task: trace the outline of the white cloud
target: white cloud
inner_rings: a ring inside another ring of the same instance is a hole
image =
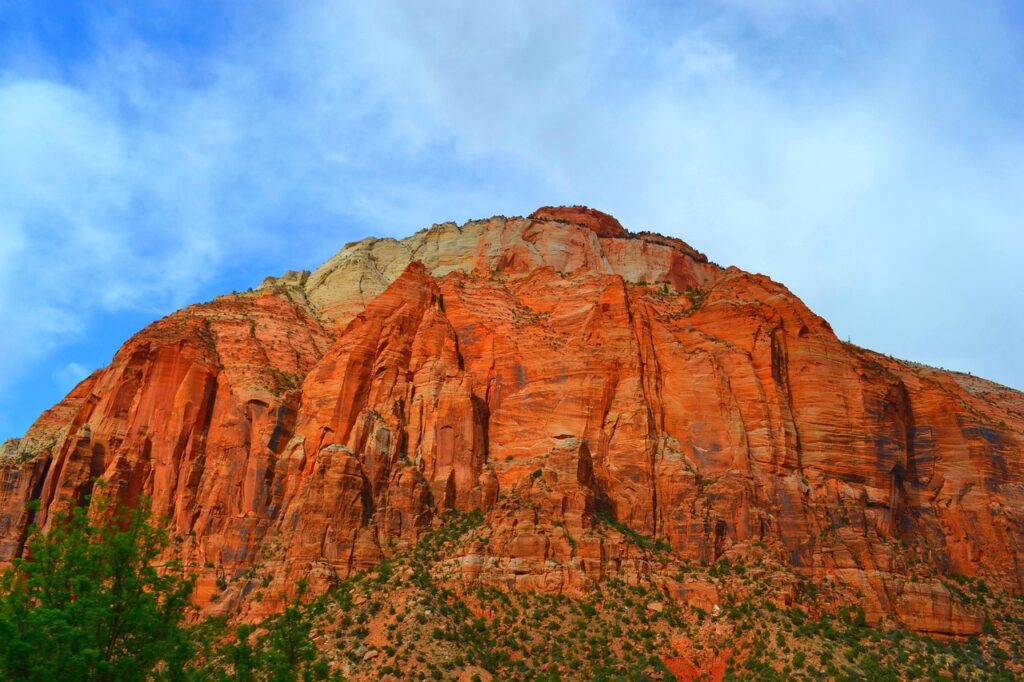
[[[90,371],[84,366],[76,362],[70,362],[54,370],[53,377],[60,391],[65,392],[69,391],[75,386],[89,375]]]
[[[1024,239],[1019,230],[1022,129],[1018,120],[993,117],[1000,93],[1020,88],[1020,64],[999,13],[938,5],[925,11],[893,10],[875,3],[787,3],[738,3],[747,16],[733,17],[737,24],[752,16],[766,33],[753,37],[720,20],[647,34],[627,20],[563,5],[537,15],[524,31],[513,10],[488,12],[456,23],[442,13],[431,20],[376,3],[362,16],[361,33],[377,47],[367,61],[379,80],[401,91],[404,115],[419,114],[422,127],[451,136],[466,154],[499,154],[534,168],[559,201],[586,202],[614,211],[627,225],[667,230],[692,242],[718,260],[769,273],[788,284],[853,340],[891,353],[981,373],[1023,387],[1024,377],[1013,355],[996,356],[992,338],[1024,339],[1024,324],[1004,321],[1009,292],[1024,291],[1024,277],[1014,264],[1024,253]],[[822,44],[809,44],[809,26],[821,32]],[[790,38],[810,49],[791,53]]]
[[[247,6],[222,43],[184,60],[146,41],[126,11],[99,21],[100,50],[60,80],[51,65],[0,64],[0,325],[20,331],[0,338],[0,393],[70,338],[81,338],[99,311],[167,310],[190,300],[220,273],[253,260],[297,268],[343,244],[346,224],[368,233],[401,234],[438,220],[527,212],[544,202],[588,203],[615,213],[630,227],[659,229],[683,237],[718,261],[768,273],[789,285],[855,341],[901,355],[976,371],[1024,387],[1015,348],[1024,340],[1024,324],[1005,314],[1012,292],[1024,291],[1019,267],[1023,137],[1020,123],[999,110],[1003,93],[1021,90],[1019,43],[995,9],[964,11],[942,2],[923,10],[869,2],[725,2],[656,10],[596,3],[437,4],[321,2]]]

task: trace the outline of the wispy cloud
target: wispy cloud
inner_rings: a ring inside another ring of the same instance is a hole
[[[58,390],[65,392],[69,391],[90,374],[90,370],[84,366],[76,362],[70,362],[55,369],[53,373],[53,378],[57,385]]]
[[[358,233],[403,233],[438,220],[527,212],[542,202],[585,202],[616,213],[626,225],[675,233],[722,261],[769,273],[790,286],[853,340],[892,353],[975,372],[1024,387],[1016,352],[1024,338],[1024,324],[1005,312],[1024,285],[1020,267],[1024,143],[1021,23],[1012,4],[900,6],[878,2],[755,2],[725,0],[681,6],[588,3],[255,3],[218,5],[214,16],[156,3],[110,9],[62,4],[77,34],[58,47],[28,20],[7,34],[0,50],[0,325],[16,332],[0,336],[0,396],[61,362],[58,349],[88,339],[99,316],[139,310],[161,315],[222,283],[245,287],[269,270],[312,264]],[[28,411],[6,419],[11,429],[24,427]]]

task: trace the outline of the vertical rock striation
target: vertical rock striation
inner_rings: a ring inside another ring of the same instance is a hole
[[[613,218],[589,208],[541,208],[530,217],[438,224],[401,241],[368,239],[349,245],[312,273],[267,280],[260,289],[182,310],[142,331],[16,441],[5,444],[0,463],[0,561],[22,553],[30,522],[46,526],[61,510],[85,500],[101,476],[112,492],[131,504],[144,495],[176,534],[181,557],[200,577],[196,599],[209,613],[267,613],[281,607],[277,595],[305,577],[317,591],[409,544],[446,508],[485,510],[493,538],[458,558],[466,576],[517,589],[572,592],[603,578],[657,572],[634,546],[592,531],[598,517],[664,541],[680,556],[709,562],[766,547],[808,576],[847,587],[874,619],[886,614],[921,632],[960,635],[979,631],[979,619],[956,605],[934,572],[982,576],[1006,591],[1021,592],[1024,578],[1024,394],[975,378],[896,360],[844,343],[789,290],[765,277],[718,266],[680,240],[626,230]]]

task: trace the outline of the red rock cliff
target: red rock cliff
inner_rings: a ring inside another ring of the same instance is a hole
[[[942,584],[914,566],[983,577],[1009,592],[1024,589],[1024,395],[979,379],[891,359],[843,342],[788,289],[762,276],[720,268],[681,241],[647,233],[631,235],[613,218],[591,208],[542,208],[530,217],[441,224],[400,241],[368,239],[349,245],[312,274],[268,280],[260,289],[183,310],[146,328],[5,450],[0,468],[0,561],[22,553],[28,526],[86,498],[98,476],[129,503],[145,494],[177,535],[184,562],[200,576],[197,599],[208,612],[259,614],[277,609],[279,601],[251,599],[258,584],[277,594],[305,576],[316,591],[412,542],[441,509],[480,507],[487,512],[493,540],[458,559],[467,576],[515,589],[576,590],[609,575],[633,576],[658,569],[628,546],[590,532],[599,510],[636,530],[665,540],[677,555],[709,561],[766,546],[807,575],[846,586],[875,618],[886,613],[919,631],[963,635],[980,629],[980,618],[957,607]],[[223,595],[215,589],[218,578],[232,581]]]

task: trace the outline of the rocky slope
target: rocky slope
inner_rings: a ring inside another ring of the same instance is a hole
[[[257,617],[276,611],[299,578],[308,578],[313,594],[410,547],[448,509],[483,511],[488,534],[457,549],[458,581],[516,591],[582,595],[597,581],[656,582],[682,602],[715,607],[713,587],[699,582],[671,584],[653,550],[665,550],[673,561],[720,562],[765,555],[864,610],[869,624],[885,617],[919,633],[964,636],[981,632],[985,613],[956,598],[944,576],[970,576],[1006,593],[1024,592],[1024,394],[979,379],[895,360],[843,342],[790,291],[766,277],[716,265],[679,240],[648,233],[630,234],[612,217],[584,208],[543,208],[529,217],[439,224],[402,240],[368,239],[349,245],[315,271],[270,278],[254,291],[192,306],[155,323],[128,341],[107,368],[95,372],[0,453],[0,561],[22,553],[30,523],[43,524],[89,495],[98,477],[128,503],[146,495],[178,536],[180,557],[199,577],[196,599],[205,612]]]
[[[924,680],[1014,680],[1021,676],[1024,640],[1022,599],[991,590],[983,581],[961,577],[944,582],[959,603],[986,612],[982,636],[963,639],[922,635],[892,623],[872,627],[861,607],[845,604],[835,588],[816,585],[764,551],[737,561],[725,559],[704,566],[675,557],[668,547],[631,531],[627,540],[647,553],[658,569],[629,584],[616,578],[594,583],[582,594],[554,594],[533,590],[511,591],[465,580],[458,554],[470,544],[486,542],[494,535],[480,511],[464,512],[445,512],[443,525],[421,535],[415,547],[397,553],[369,571],[354,575],[304,607],[304,616],[287,622],[270,616],[248,640],[258,650],[281,629],[303,627],[319,655],[316,666],[353,680],[520,680],[524,681],[577,680],[590,682],[678,680]],[[203,679],[223,679],[235,665],[231,646],[203,655]],[[595,533],[607,538],[617,533],[615,522],[599,515]]]

